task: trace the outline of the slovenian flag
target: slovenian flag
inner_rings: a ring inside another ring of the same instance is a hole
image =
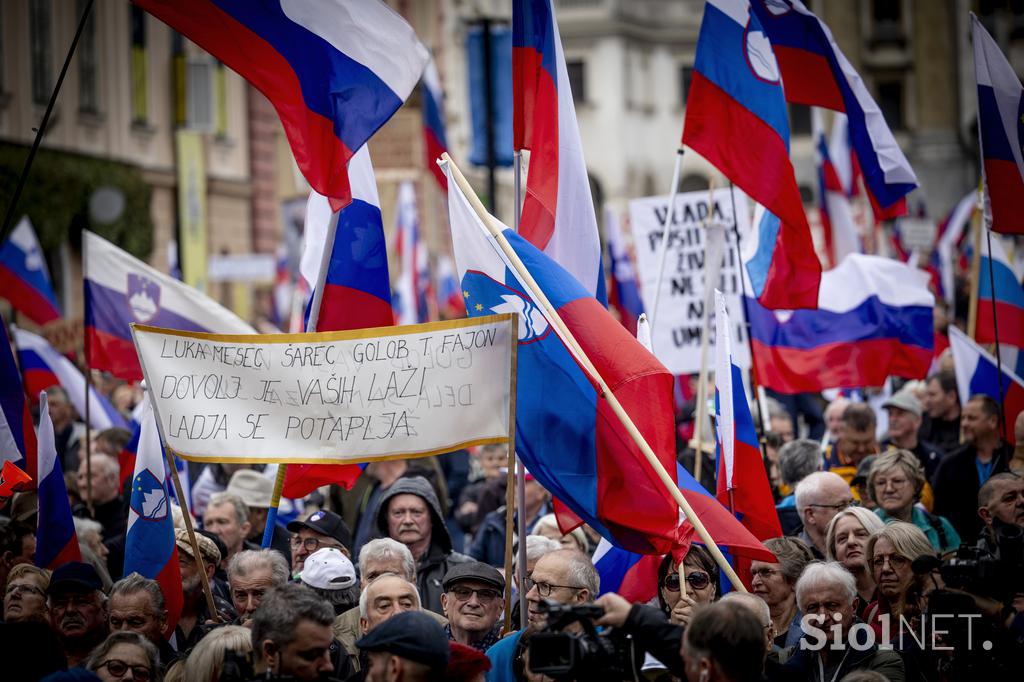
[[[182,583],[166,478],[166,462],[158,431],[154,412],[147,396],[140,422],[141,431],[132,479],[127,531],[125,541],[124,575],[136,572],[147,578],[156,580],[164,596],[167,618],[164,630],[164,638],[169,638],[174,632],[183,604]]]
[[[822,276],[820,308],[816,310],[777,311],[766,309],[750,298],[747,302],[752,346],[761,385],[783,393],[819,392],[829,388],[855,388],[883,385],[887,377],[923,378],[927,374],[933,355],[933,318],[934,298],[928,288],[928,273],[895,260],[852,253],[837,267]]]
[[[1015,444],[1014,420],[1024,409],[1024,380],[1004,365],[1001,375],[995,358],[990,355],[964,333],[951,325],[949,331],[958,391],[962,406],[972,395],[983,394],[1002,404],[1003,410],[1002,424],[1005,429],[1004,436],[1011,444]]]
[[[708,0],[704,9],[682,139],[683,144],[696,151],[757,202],[766,208],[765,217],[757,226],[756,255],[747,264],[756,297],[770,308],[817,308],[821,271],[789,155],[788,112],[772,45],[746,0]]]
[[[13,308],[39,326],[61,318],[61,310],[54,293],[45,258],[32,225],[27,217],[22,217],[8,239],[0,248],[0,294],[9,301]]]
[[[85,376],[67,357],[61,354],[42,337],[18,328],[12,328],[26,389],[30,395],[35,395],[55,384],[63,387],[78,414],[84,418],[86,411],[85,399],[87,384]],[[89,427],[98,430],[114,427],[128,428],[127,421],[94,386],[89,386]]]
[[[255,334],[255,330],[231,312],[197,290],[156,270],[94,233],[83,230],[85,293],[85,346],[90,366],[129,381],[141,381],[142,375],[129,324],[136,322],[175,330],[241,334]]]
[[[1024,153],[1022,149],[1024,138],[1021,133],[1020,104],[1024,90],[1016,73],[993,39],[976,16],[972,12],[971,20],[978,102],[978,125],[983,162],[982,166],[986,196],[986,222],[991,230],[1002,233],[1024,234]]]
[[[400,107],[416,85],[429,56],[407,21],[379,0],[320,0],[316,2],[283,2],[279,0],[133,0],[138,4],[237,72],[267,97],[278,113],[299,168],[315,191],[330,198],[334,211],[349,203],[351,196],[345,167],[352,156]]]
[[[81,553],[73,521],[68,495],[60,462],[57,456],[53,426],[49,413],[46,392],[41,392],[39,396],[40,408],[40,420],[38,432],[38,490],[38,506],[35,563],[39,567],[52,570],[66,563],[82,560]]]
[[[598,227],[562,44],[551,0],[514,0],[512,13],[513,49],[514,146],[516,150],[530,149],[530,160],[520,223],[520,234],[578,280],[587,292],[604,305],[607,299]]]

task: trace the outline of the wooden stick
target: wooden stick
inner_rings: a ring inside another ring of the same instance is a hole
[[[515,493],[516,489],[515,480],[515,458],[513,452],[513,448],[510,444],[507,457],[506,507],[505,524],[506,535],[505,542],[505,581],[504,600],[505,606],[504,633],[511,632],[511,624],[512,606],[511,599],[513,560],[512,553],[514,529]],[[522,544],[523,538],[519,538]]]
[[[712,264],[706,235],[705,239],[704,278],[704,290],[703,313],[700,352],[700,370],[698,376],[698,392],[695,416],[694,439],[702,446],[695,451],[694,468],[694,478],[699,483],[701,479],[703,459],[703,435],[704,425],[707,418],[708,368],[708,361],[710,326],[710,312],[715,284],[714,280],[721,271],[720,259],[724,254],[726,236],[723,228],[723,252],[716,255],[716,262]],[[709,184],[708,216],[713,215],[715,182],[713,177]],[[707,235],[708,222],[706,217],[702,224]],[[714,277],[708,277],[709,273],[714,273]]]
[[[529,271],[502,234],[502,229],[485,209],[460,170],[445,152],[441,157],[451,168],[452,176],[481,221],[512,266],[517,277],[544,312],[548,321],[584,370],[597,385],[599,392],[627,431],[667,490],[672,496],[724,573],[739,591],[747,591],[703,524],[645,439],[565,324]]]
[[[680,583],[680,593],[682,597],[687,597],[686,579],[685,564],[685,560],[680,560],[678,567],[678,572]]]
[[[678,191],[679,178],[681,171],[681,165],[685,151],[681,145],[677,150],[665,221],[662,227],[663,233],[659,251],[659,263],[656,281],[654,288],[652,309],[647,317],[651,328],[651,344],[653,349],[653,333],[658,311],[660,295],[664,276],[664,271],[670,238],[672,219],[674,212],[674,205]]]
[[[971,222],[973,233],[972,238],[973,250],[970,274],[969,299],[969,311],[967,333],[970,338],[974,340],[977,326],[977,317],[980,271],[981,236],[984,210],[984,199],[982,199],[981,207],[976,207]]]

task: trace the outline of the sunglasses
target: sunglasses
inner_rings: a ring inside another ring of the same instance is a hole
[[[695,571],[687,574],[685,580],[694,589],[700,590],[706,588],[710,583],[710,577],[706,572]],[[672,592],[678,592],[680,589],[679,573],[672,573],[667,575],[662,584],[665,589]]]
[[[152,679],[152,670],[146,666],[136,665],[131,665],[118,659],[108,659],[99,665],[98,668],[102,668],[106,667],[111,676],[122,678],[130,669],[132,674],[132,679],[136,682],[147,682]]]

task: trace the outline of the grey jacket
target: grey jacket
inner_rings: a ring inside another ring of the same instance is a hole
[[[431,514],[432,526],[431,546],[420,558],[416,568],[417,572],[416,581],[423,609],[442,615],[441,598],[443,577],[453,565],[473,561],[471,557],[452,551],[452,542],[441,511],[441,507],[431,484],[424,477],[416,476],[397,480],[382,497],[378,508],[377,527],[382,536],[388,536],[387,512],[390,500],[398,494],[412,494],[421,498],[426,502]]]

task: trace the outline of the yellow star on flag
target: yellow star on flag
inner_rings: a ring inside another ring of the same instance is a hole
[[[470,296],[470,292],[469,294],[468,290],[464,290],[463,293],[464,298],[469,298]]]
[[[483,305],[481,304],[476,304],[475,308],[477,312],[478,311],[482,311],[483,309]]]

